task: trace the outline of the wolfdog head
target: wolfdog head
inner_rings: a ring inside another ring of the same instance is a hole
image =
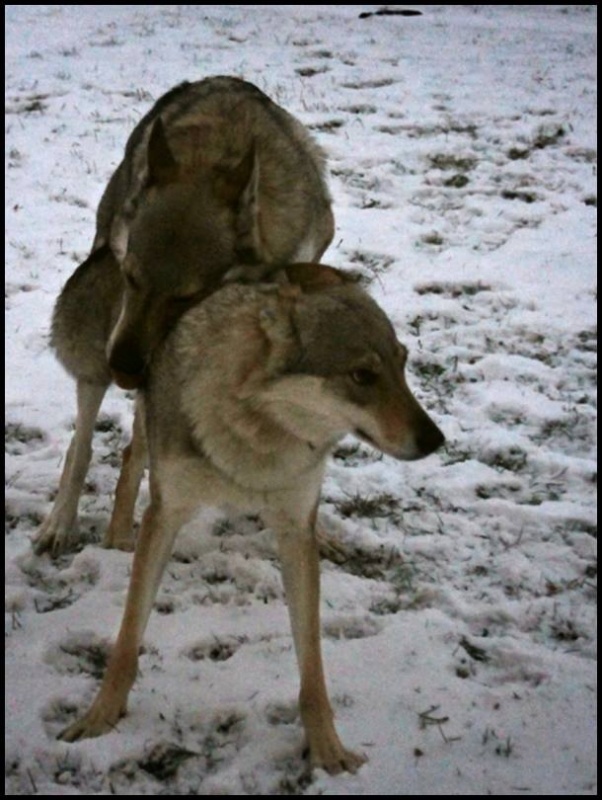
[[[190,156],[177,161],[166,138],[162,122],[158,117],[151,130],[147,150],[148,175],[138,195],[124,206],[113,222],[111,233],[111,247],[121,265],[124,286],[121,312],[107,347],[109,365],[116,381],[122,388],[134,388],[140,385],[150,354],[185,310],[213,291],[235,259],[244,237],[239,232],[252,228],[257,172],[253,146],[236,163],[224,165],[204,165],[195,150],[198,141],[179,147],[177,151]],[[203,135],[197,127],[180,130],[180,138]],[[196,163],[189,163],[194,156]]]
[[[335,286],[298,298],[287,321],[294,329],[294,345],[290,344],[291,336],[287,335],[283,361],[288,362],[281,380],[268,391],[274,413],[282,413],[285,420],[293,404],[306,405],[309,412],[306,433],[323,418],[324,430],[331,428],[334,433],[353,433],[383,452],[403,460],[421,459],[438,449],[444,442],[443,434],[414,396],[406,381],[405,371],[408,354],[407,348],[399,342],[389,319],[373,300],[354,286]],[[274,358],[279,350],[278,324],[263,322],[274,346]]]
[[[175,348],[162,361],[172,372],[164,385],[182,386],[183,407],[205,452],[211,452],[225,473],[244,470],[246,442],[249,446],[248,474],[258,481],[262,457],[269,464],[281,450],[293,459],[294,442],[303,444],[305,455],[324,453],[345,435],[351,432],[383,452],[403,460],[421,459],[444,444],[444,435],[412,393],[404,377],[408,351],[398,340],[387,316],[365,292],[347,283],[339,271],[315,263],[285,267],[292,284],[268,291],[268,287],[230,285],[187,314],[174,333]],[[286,478],[284,466],[279,477]]]

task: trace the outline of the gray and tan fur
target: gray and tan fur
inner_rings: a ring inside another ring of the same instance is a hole
[[[319,260],[333,237],[333,218],[324,175],[325,157],[302,125],[252,84],[231,77],[215,77],[193,83],[184,83],[165,94],[131,132],[123,159],[110,180],[100,202],[92,252],[65,285],[54,310],[51,341],[59,360],[77,382],[77,427],[68,452],[55,504],[35,540],[36,552],[64,550],[76,524],[78,501],[89,463],[94,425],[104,394],[113,379],[123,388],[137,388],[142,382],[153,352],[186,309],[209,295],[226,279],[258,280],[280,265],[301,260]],[[122,534],[112,531],[107,540],[119,544]]]
[[[428,456],[444,442],[443,434],[413,396],[403,376],[407,355],[383,311],[360,289],[346,283],[339,271],[316,265],[297,265],[286,269],[291,286],[230,284],[185,314],[160,348],[151,364],[147,387],[139,393],[140,418],[144,416],[150,463],[150,501],[139,532],[122,626],[99,693],[87,714],[60,735],[67,742],[111,732],[126,709],[128,695],[136,676],[139,649],[156,593],[177,532],[201,504],[231,504],[260,515],[277,535],[283,577],[300,674],[300,712],[312,766],[332,772],[355,771],[365,758],[345,748],[338,737],[326,688],[320,645],[318,546],[316,540],[316,517],[326,460],[336,441],[350,432],[394,457],[408,461]],[[142,444],[124,471],[124,482],[117,502],[129,515],[139,467],[134,460],[145,458]]]

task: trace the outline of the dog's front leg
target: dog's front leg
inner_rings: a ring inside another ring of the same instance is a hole
[[[147,461],[147,447],[144,416],[144,404],[139,396],[136,403],[131,441],[123,451],[122,466],[116,489],[114,507],[110,522],[103,540],[103,546],[107,548],[115,548],[125,550],[133,550],[135,542],[133,529],[134,519],[134,511],[142,477]]]
[[[145,512],[138,536],[125,610],[118,638],[109,661],[100,690],[91,707],[84,717],[59,734],[59,738],[69,742],[101,735],[113,729],[121,716],[125,715],[128,695],[136,677],[139,649],[163,571],[170,555],[174,539],[181,523],[174,512],[170,513],[156,500]]]
[[[365,758],[346,749],[342,744],[335,729],[332,712],[326,688],[321,653],[319,607],[320,594],[319,555],[313,519],[305,525],[278,525],[278,538],[283,578],[301,679],[300,698],[300,712],[307,738],[311,767],[320,767],[333,774],[346,770],[354,773],[363,762]]]

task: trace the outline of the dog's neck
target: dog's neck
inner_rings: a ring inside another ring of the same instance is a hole
[[[212,416],[211,424],[203,425],[201,420],[194,427],[193,446],[204,458],[208,466],[222,477],[234,483],[241,489],[262,491],[291,487],[311,473],[322,474],[327,457],[335,442],[316,441],[307,435],[299,436],[284,428],[272,417],[260,411],[255,411],[233,420],[228,414]]]

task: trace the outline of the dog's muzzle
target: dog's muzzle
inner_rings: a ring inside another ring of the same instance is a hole
[[[116,384],[121,388],[127,390],[131,390],[140,388],[144,382],[145,376],[145,372],[133,373],[129,373],[116,370],[111,370],[112,377]]]

